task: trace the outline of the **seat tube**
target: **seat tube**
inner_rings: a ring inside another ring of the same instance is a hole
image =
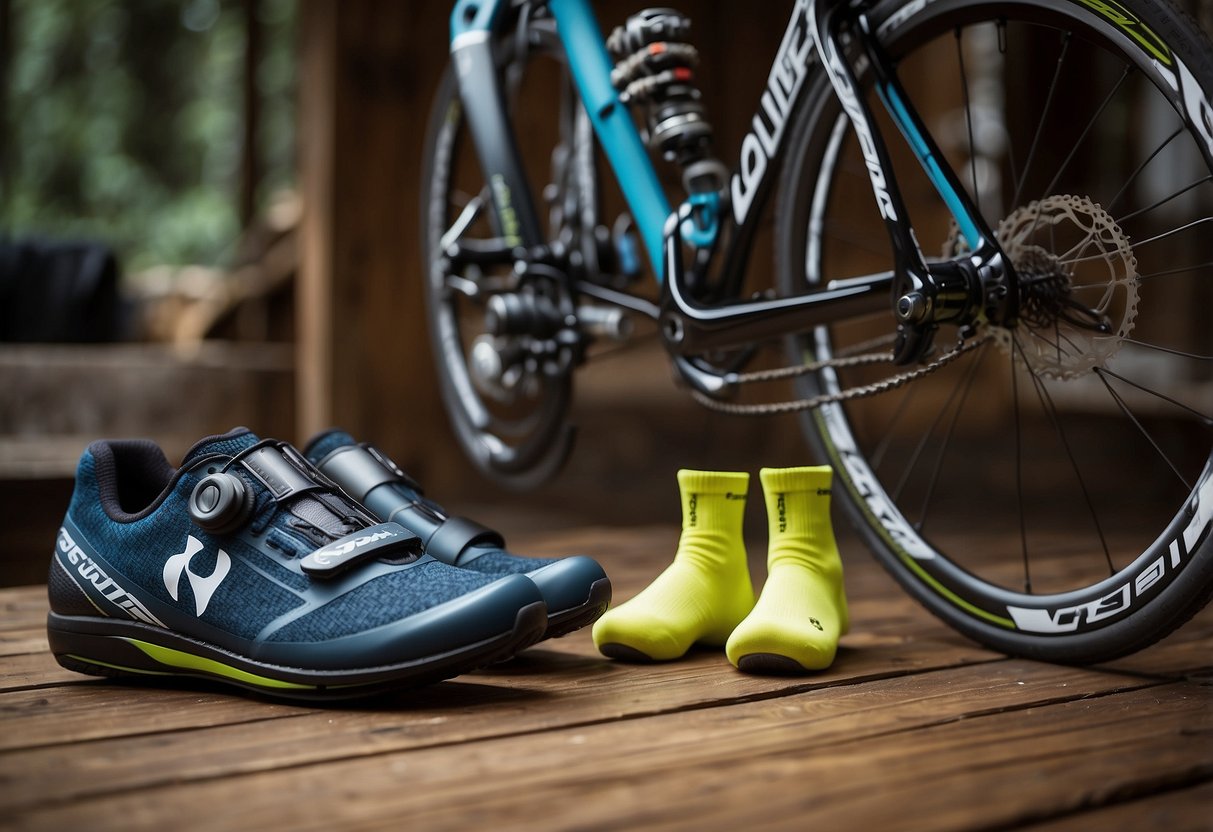
[[[663,278],[663,229],[671,209],[648,154],[626,107],[620,100],[610,78],[613,65],[606,50],[601,30],[588,0],[550,0],[548,6],[555,19],[579,93],[644,241],[654,273],[659,281]]]

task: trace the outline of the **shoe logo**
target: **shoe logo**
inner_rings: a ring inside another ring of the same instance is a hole
[[[136,620],[162,627],[166,626],[150,610],[131,593],[118,584],[97,562],[78,545],[66,528],[60,528],[58,542],[58,550],[63,555],[85,583],[73,579],[80,588],[93,598],[93,593],[88,591],[87,587],[124,611]]]
[[[421,541],[419,537],[393,521],[373,526],[339,540],[309,554],[300,561],[301,570],[309,575],[321,578],[330,577],[346,569],[404,547],[411,552],[420,553]]]
[[[321,566],[331,566],[335,560],[359,548],[378,541],[396,536],[394,532],[385,530],[369,535],[362,536],[341,544],[333,544],[316,551],[311,556],[315,563]]]
[[[178,600],[178,587],[183,571],[187,576],[194,595],[197,616],[201,617],[214,593],[230,571],[231,559],[223,549],[219,549],[215,566],[209,576],[198,575],[189,568],[189,563],[193,556],[204,549],[203,544],[193,536],[189,534],[184,552],[168,557],[163,570],[163,578],[165,586],[173,600]]]

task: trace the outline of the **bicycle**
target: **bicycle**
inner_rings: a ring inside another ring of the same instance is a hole
[[[701,403],[730,413],[798,412],[812,449],[833,465],[849,515],[875,555],[909,593],[955,629],[1000,652],[1079,664],[1108,660],[1148,646],[1189,619],[1213,594],[1212,330],[1213,132],[1213,46],[1192,20],[1166,0],[797,0],[733,171],[717,161],[696,75],[689,21],[667,8],[634,14],[605,40],[587,0],[457,0],[452,13],[451,59],[430,118],[421,206],[427,310],[444,400],[462,447],[483,472],[510,485],[531,486],[556,472],[572,444],[567,419],[573,371],[612,341],[627,342],[638,319],[655,326],[681,379]],[[774,287],[747,297],[743,285],[758,216],[766,210],[777,178]],[[557,128],[548,177],[525,170],[518,143],[535,144],[535,125],[511,119],[526,95],[540,95]],[[738,402],[743,385],[792,379],[798,399],[762,405]],[[598,153],[605,155],[627,207],[607,223]],[[652,157],[681,173],[685,199],[672,210]],[[929,128],[914,102],[943,95],[952,115]],[[1058,520],[1085,540],[1080,551],[1059,551],[1046,532]],[[1071,123],[1056,108],[1075,85],[1093,90]],[[753,369],[770,344],[784,347],[788,368]],[[643,289],[644,254],[659,290]],[[875,198],[848,199],[859,188]]]

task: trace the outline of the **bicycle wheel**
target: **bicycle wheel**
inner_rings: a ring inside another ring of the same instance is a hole
[[[571,392],[571,377],[580,344],[560,331],[573,312],[566,276],[553,267],[526,263],[503,245],[488,188],[465,123],[453,64],[447,66],[430,115],[424,156],[421,214],[426,311],[442,396],[457,438],[468,457],[487,476],[511,487],[526,488],[548,479],[562,464],[572,443],[572,432],[566,421]],[[514,8],[515,24],[502,39],[500,76],[508,95],[510,113],[551,114],[550,118],[515,119],[532,194],[548,211],[550,241],[558,241],[565,251],[582,249],[582,229],[593,228],[595,202],[591,129],[570,85],[552,19],[517,19],[527,11]],[[551,147],[550,170],[542,170],[530,148]],[[453,243],[472,255],[458,263],[447,256]]]
[[[834,467],[852,519],[877,557],[915,598],[956,629],[997,650],[1046,660],[1083,663],[1110,659],[1150,645],[1201,609],[1213,590],[1213,245],[1213,47],[1192,21],[1169,3],[1147,0],[1095,3],[1082,0],[937,0],[925,3],[880,2],[871,16],[905,86],[1021,276],[1019,323],[1007,328],[978,324],[986,344],[895,393],[823,407],[803,417],[807,438]],[[783,293],[892,267],[877,209],[847,193],[871,190],[850,126],[823,81],[810,90],[789,140],[787,173],[777,209],[778,280]],[[913,158],[895,153],[894,168],[927,257],[953,257],[964,248]],[[788,343],[796,362],[868,351],[892,331],[892,315],[826,326]],[[802,380],[805,396],[866,384],[890,373],[860,368],[824,371]],[[957,333],[942,327],[935,341],[946,348]],[[897,129],[881,115],[882,131],[891,141]]]

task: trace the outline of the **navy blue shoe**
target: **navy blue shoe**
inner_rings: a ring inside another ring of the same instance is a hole
[[[503,659],[538,640],[546,627],[546,610],[537,586],[521,575],[499,578],[450,567],[423,554],[417,536],[394,522],[378,523],[285,443],[260,439],[244,428],[202,440],[189,451],[181,468],[173,469],[158,446],[146,440],[92,442],[80,460],[73,497],[58,538],[50,570],[48,631],[50,646],[61,666],[101,676],[188,676],[220,681],[274,696],[311,699],[346,698],[443,679]]]
[[[394,521],[421,537],[427,554],[443,562],[489,576],[524,574],[538,586],[549,609],[546,637],[561,636],[595,622],[605,611],[611,599],[611,583],[599,563],[585,556],[550,559],[522,557],[506,552],[503,537],[497,532],[465,518],[448,514],[442,506],[424,497],[422,488],[381,451],[366,443],[358,444],[348,433],[332,429],[315,437],[305,448],[305,455],[325,474],[381,521]]]

